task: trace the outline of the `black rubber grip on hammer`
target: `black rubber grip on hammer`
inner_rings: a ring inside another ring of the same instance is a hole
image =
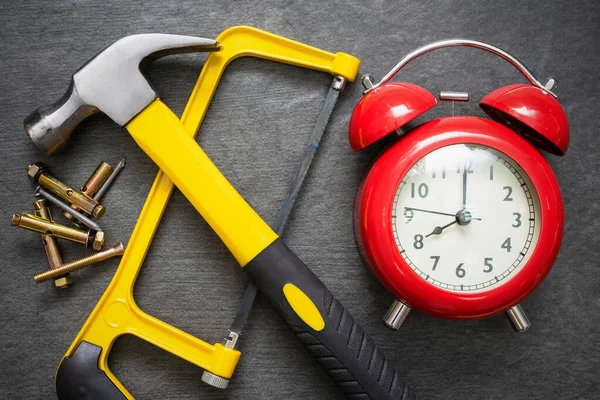
[[[312,272],[281,240],[277,239],[244,267],[261,291],[311,354],[345,394],[347,398],[355,400],[412,400],[416,398],[413,392],[401,378],[393,365],[378,348],[374,342],[354,320],[352,316]],[[297,315],[284,295],[283,288],[288,283],[294,285],[310,298],[325,322],[324,328],[318,331],[313,329]]]

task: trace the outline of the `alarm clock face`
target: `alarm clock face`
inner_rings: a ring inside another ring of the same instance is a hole
[[[401,180],[393,200],[392,211],[392,226],[395,242],[400,253],[409,267],[430,284],[449,291],[474,293],[489,290],[508,282],[529,260],[538,241],[541,223],[539,199],[534,186],[527,174],[514,160],[499,151],[480,144],[454,144],[434,150],[415,163]]]

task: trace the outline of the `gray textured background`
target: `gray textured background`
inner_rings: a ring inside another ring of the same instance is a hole
[[[565,238],[556,265],[542,285],[523,305],[534,325],[527,334],[515,335],[503,315],[478,322],[451,322],[413,313],[399,332],[387,331],[380,319],[392,298],[362,264],[354,244],[351,219],[353,198],[359,180],[379,149],[353,155],[347,143],[347,120],[362,91],[358,84],[348,86],[337,108],[285,234],[285,240],[332,290],[389,356],[423,399],[599,398],[600,394],[598,232],[598,136],[600,2],[517,1],[467,2],[450,1],[330,2],[226,2],[4,1],[0,4],[0,139],[2,175],[0,245],[2,327],[0,397],[14,399],[54,398],[53,378],[56,366],[110,281],[118,260],[74,273],[75,283],[68,291],[56,291],[52,284],[34,285],[32,275],[47,266],[39,235],[8,226],[11,213],[31,210],[33,185],[26,179],[25,168],[31,161],[44,161],[64,180],[79,186],[102,159],[116,165],[121,156],[127,156],[127,167],[105,199],[108,242],[127,241],[157,169],[125,132],[102,115],[83,123],[66,151],[50,159],[39,153],[23,132],[22,119],[37,106],[53,101],[66,90],[71,73],[99,50],[123,35],[152,31],[214,37],[229,26],[248,24],[325,49],[352,53],[362,60],[361,72],[380,76],[403,54],[427,42],[448,37],[464,37],[488,41],[512,52],[542,79],[553,75],[559,82],[557,93],[570,118],[572,138],[566,158],[548,157],[562,187],[566,214]],[[330,80],[325,74],[260,60],[240,59],[227,69],[199,134],[199,142],[234,185],[267,221],[273,221],[302,147],[320,109]],[[140,340],[127,336],[116,341],[109,366],[137,398],[342,399],[341,393],[312,360],[263,299],[259,298],[241,344],[243,355],[227,392],[211,388],[200,381],[202,370]],[[212,343],[222,340],[248,280],[213,232],[179,192],[175,191],[136,285],[135,298],[143,310]],[[468,90],[475,101],[457,108],[458,113],[482,115],[476,103],[484,94],[504,84],[523,81],[511,67],[487,54],[468,49],[452,49],[426,56],[403,70],[401,78],[433,90]],[[181,114],[205,56],[187,55],[164,59],[152,65],[147,75],[167,104]],[[66,261],[86,253],[77,244],[61,243]],[[425,118],[450,114],[450,105],[441,105]]]

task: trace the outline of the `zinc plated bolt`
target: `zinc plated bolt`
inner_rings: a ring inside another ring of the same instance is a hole
[[[94,172],[88,179],[84,185],[80,188],[82,193],[86,195],[91,198],[94,198],[94,196],[111,174],[113,170],[112,166],[107,163],[102,161],[98,166]]]
[[[95,194],[101,187],[107,179],[111,174],[113,170],[112,166],[107,163],[102,161],[94,171],[92,175],[90,176],[86,182],[80,189],[83,194],[93,199]],[[62,213],[67,219],[73,220],[74,216],[70,212],[66,211]],[[80,208],[74,204],[70,207],[78,211]]]
[[[58,224],[42,218],[26,213],[22,214],[14,213],[11,221],[11,225],[34,231],[55,237],[57,237],[87,245],[90,243],[95,250],[99,250],[102,246],[104,242],[104,236],[103,232],[98,232],[94,235],[91,231],[85,231]]]
[[[62,260],[55,238],[52,237],[45,234],[41,234],[42,239],[49,263],[51,269],[56,269],[62,265]],[[50,211],[47,207],[45,198],[33,202],[36,216],[46,219],[53,222]],[[62,289],[68,288],[72,283],[72,277],[67,274],[54,280],[55,286]]]
[[[95,200],[78,191],[57,179],[49,174],[48,169],[43,163],[36,163],[28,166],[28,173],[29,178],[70,203],[76,205],[84,211],[97,219],[101,218],[105,212],[105,208]]]
[[[80,221],[82,224],[95,231],[103,231],[100,227],[96,222],[82,214],[82,213],[72,208],[68,205],[52,194],[38,185],[33,195],[42,197],[63,210],[64,211],[68,211],[70,215]]]
[[[114,168],[112,173],[95,194],[93,197],[95,200],[100,201],[100,200],[108,190],[118,175],[125,166],[125,158],[123,158]]]
[[[113,247],[86,257],[81,258],[69,263],[64,264],[60,267],[56,269],[52,269],[36,275],[34,277],[35,283],[40,283],[53,278],[69,273],[87,266],[113,257],[122,255],[124,252],[124,245],[120,242]]]

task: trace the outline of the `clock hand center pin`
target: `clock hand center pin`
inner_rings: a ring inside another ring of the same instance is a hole
[[[466,226],[466,225],[470,224],[471,220],[475,219],[482,220],[478,218],[473,218],[470,212],[466,209],[462,209],[457,212],[455,216],[455,220],[441,227],[440,226],[436,226],[431,233],[424,237],[428,237],[434,235],[440,235],[443,231],[445,229],[457,223],[462,226]]]
[[[456,213],[456,221],[459,225],[464,226],[470,224],[471,220],[476,219],[478,218],[473,218],[471,212],[464,208],[463,208]]]

